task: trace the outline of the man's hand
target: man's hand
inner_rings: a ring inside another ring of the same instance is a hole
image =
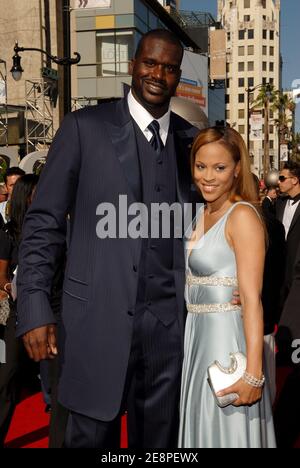
[[[46,326],[35,329],[32,330],[23,335],[23,341],[28,354],[30,358],[37,362],[47,359],[54,359],[58,354],[56,342],[56,325],[51,324]]]

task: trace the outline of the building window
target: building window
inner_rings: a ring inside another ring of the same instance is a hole
[[[270,142],[270,149],[274,149],[274,141],[272,140],[270,140],[269,144]]]
[[[226,94],[225,99],[225,103],[228,104],[230,103],[230,95],[228,94]]]
[[[238,49],[238,55],[240,56],[244,56],[245,54],[245,47],[243,46],[239,46]]]
[[[253,29],[249,29],[248,32],[248,39],[254,39],[254,30]]]
[[[251,7],[251,1],[249,0],[244,0],[244,8],[247,9]]]
[[[239,78],[238,81],[238,86],[240,87],[244,87],[245,86],[245,82],[244,78]]]
[[[245,95],[243,94],[239,94],[238,97],[238,102],[240,103],[244,103],[245,101]]]
[[[273,119],[274,117],[274,111],[270,110],[270,118]]]
[[[274,48],[272,45],[270,48],[270,56],[274,56]]]
[[[272,62],[270,62],[269,66],[270,72],[274,72],[274,63]]]
[[[263,71],[267,71],[267,62],[263,62],[262,65],[262,69]]]
[[[267,55],[267,46],[264,45],[262,48],[262,51],[263,55]]]
[[[239,30],[239,40],[244,40],[245,38],[245,30]]]
[[[238,128],[239,133],[243,135],[244,133],[245,135],[245,125],[239,125]]]
[[[248,62],[248,71],[254,71],[254,62]]]
[[[251,19],[250,15],[244,15],[244,22],[250,22],[251,20]]]
[[[245,63],[243,62],[239,62],[238,65],[238,70],[239,72],[243,72],[245,69]]]
[[[267,84],[267,78],[265,77],[263,77],[262,82],[262,84],[265,84],[263,85]]]
[[[255,46],[252,45],[248,46],[248,55],[254,55],[254,47]]]
[[[230,118],[230,110],[226,110],[226,120],[229,120]]]
[[[227,32],[227,41],[230,42],[231,40],[231,32]]]
[[[238,117],[241,119],[244,119],[245,117],[245,110],[243,109],[239,109],[238,113]]]
[[[270,78],[269,81],[270,84],[274,84],[274,78]]]
[[[230,72],[230,63],[226,63],[226,73],[229,74]]]
[[[270,40],[274,40],[274,31],[270,31]]]
[[[272,125],[270,125],[270,134],[274,134],[274,126]]]
[[[254,87],[254,79],[255,78],[252,77],[248,78],[248,87]]]
[[[121,75],[129,75],[129,64],[134,54],[134,37],[133,32],[127,31],[115,31],[113,32],[97,33],[96,39],[97,55],[97,76],[107,77]]]
[[[266,8],[266,0],[262,0],[262,6],[265,10]]]

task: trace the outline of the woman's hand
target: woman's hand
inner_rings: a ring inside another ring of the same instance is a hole
[[[258,402],[262,397],[263,388],[256,388],[248,384],[241,378],[237,383],[230,387],[217,393],[217,396],[221,397],[233,393],[239,394],[239,398],[232,404],[237,407],[242,406],[250,406]]]
[[[11,287],[12,289],[11,283],[6,283],[3,288],[6,293],[10,295],[11,295]]]
[[[7,293],[5,291],[1,290],[0,291],[0,300],[3,300],[7,298]]]

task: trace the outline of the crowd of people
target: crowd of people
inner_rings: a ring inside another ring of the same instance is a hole
[[[246,147],[242,137],[231,127],[217,127],[200,130],[170,111],[170,102],[181,77],[182,45],[172,33],[164,30],[154,30],[142,37],[132,64],[132,86],[123,100],[69,114],[56,135],[39,182],[34,174],[26,175],[17,168],[8,169],[4,184],[9,197],[0,204],[0,299],[9,302],[10,312],[6,323],[0,326],[2,350],[0,369],[0,443],[3,447],[16,402],[16,378],[21,347],[36,362],[43,362],[41,374],[51,411],[50,447],[119,448],[122,415],[127,414],[129,448],[270,448],[293,445],[298,434],[296,422],[292,429],[286,415],[296,388],[300,387],[299,363],[292,362],[293,340],[300,337],[299,303],[300,295],[300,166],[293,162],[286,163],[280,172],[278,183],[262,193],[257,178],[252,174]],[[195,218],[182,237],[176,236],[176,219],[172,218],[170,236],[151,237],[151,228],[147,237],[98,239],[96,228],[99,203],[118,204],[120,194],[127,196],[130,203],[141,203],[149,209],[153,203],[182,204],[198,202]],[[222,373],[230,374],[231,355],[243,352],[247,367],[238,381],[214,395],[207,381],[207,369],[217,360]],[[275,336],[280,356],[291,369],[291,383],[274,408],[276,390]],[[216,402],[234,394],[234,399],[225,408]],[[296,400],[292,408],[295,422],[300,410]]]

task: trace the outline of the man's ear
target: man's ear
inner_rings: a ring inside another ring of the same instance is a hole
[[[129,64],[129,75],[133,76],[131,75],[133,75],[133,71],[135,63],[135,59],[132,59]]]

